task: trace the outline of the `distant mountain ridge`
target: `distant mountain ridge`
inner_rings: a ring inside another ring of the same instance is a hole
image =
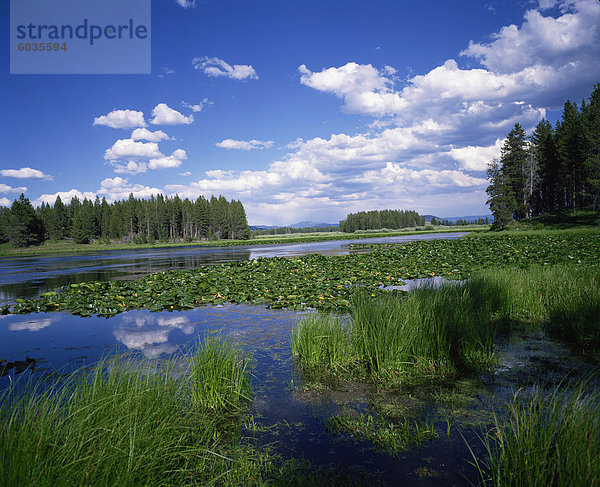
[[[323,227],[338,226],[338,223],[330,223],[310,221],[301,221],[296,223],[288,225],[278,225],[274,226],[260,225],[251,225],[249,230],[263,230],[281,228],[304,228],[309,227],[318,228]]]
[[[483,219],[488,218],[488,222],[494,222],[494,217],[490,214],[486,215],[474,215],[464,216],[446,217],[442,217],[431,215],[423,215],[426,221],[426,222],[430,222],[434,218],[439,221],[443,221],[444,220],[449,222],[454,223],[458,220],[463,220],[469,222],[475,222],[479,220],[479,219]]]
[[[292,228],[322,227],[338,226],[338,223],[330,223],[311,221],[302,221],[288,225],[277,225],[273,226],[263,225],[251,225],[249,230],[264,230],[281,228],[285,227]],[[430,222],[434,218],[439,221],[447,221],[455,224],[457,220],[463,220],[469,222],[477,222],[478,220],[487,218],[490,223],[494,221],[494,217],[490,214],[486,215],[472,215],[464,216],[442,217],[428,214],[423,216],[426,222]]]
[[[310,221],[302,221],[286,226],[293,228],[318,227],[323,227],[338,226],[338,223],[329,223]]]

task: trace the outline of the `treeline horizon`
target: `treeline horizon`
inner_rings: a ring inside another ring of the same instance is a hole
[[[75,196],[65,205],[58,195],[53,206],[45,202],[35,210],[27,198],[23,194],[8,208],[0,208],[0,242],[9,242],[18,247],[38,245],[47,240],[57,241],[69,239],[79,244],[86,244],[95,240],[104,241],[120,241],[138,243],[193,241],[227,239],[247,239],[251,236],[245,209],[239,200],[228,201],[224,196],[206,198],[200,196],[196,200],[182,199],[178,196],[169,197],[158,194],[147,199],[135,198],[131,193],[128,199],[108,203],[105,198],[96,197],[94,202],[86,198],[82,202]]]
[[[272,228],[251,230],[251,237],[255,237],[267,235],[280,235],[300,233],[328,233],[335,232],[339,231],[339,227],[335,225],[331,226],[327,226],[317,227],[310,226],[306,227],[288,227],[290,226]]]
[[[513,220],[529,219],[536,216],[586,208],[597,209],[600,202],[600,82],[596,84],[587,104],[584,98],[580,107],[569,99],[565,102],[561,119],[553,127],[548,120],[542,119],[529,137],[518,122],[509,133],[501,149],[501,157],[491,162],[487,171],[490,184],[487,189],[488,198],[487,202],[495,219],[494,228],[503,229]]]
[[[488,217],[468,220],[467,219],[459,218],[453,222],[449,220],[445,219],[439,219],[434,216],[430,221],[431,225],[452,226],[457,226],[480,225],[486,225],[490,223]]]
[[[420,226],[425,224],[425,217],[412,210],[380,210],[364,211],[348,214],[346,219],[340,221],[339,226],[340,231],[347,233],[352,233],[358,230],[391,229],[397,229]]]

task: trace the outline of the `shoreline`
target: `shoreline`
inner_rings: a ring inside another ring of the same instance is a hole
[[[141,244],[129,243],[113,243],[75,244],[67,241],[51,242],[34,247],[4,249],[0,245],[0,258],[9,257],[52,255],[70,253],[77,253],[130,250],[136,250],[189,247],[228,247],[300,243],[305,243],[325,241],[388,237],[443,233],[478,232],[488,230],[486,226],[466,226],[447,229],[443,228],[427,230],[404,230],[384,232],[372,231],[366,231],[356,234],[337,234],[323,233],[322,237],[319,233],[305,234],[289,234],[289,236],[266,236],[245,240],[222,240],[195,242],[161,242]]]

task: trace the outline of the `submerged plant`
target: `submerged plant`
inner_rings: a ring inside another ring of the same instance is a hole
[[[438,437],[437,433],[431,420],[412,420],[406,418],[399,422],[391,422],[384,416],[369,414],[352,415],[348,414],[333,415],[327,422],[327,426],[331,431],[339,433],[346,433],[356,440],[366,441],[391,454],[395,455],[416,445],[420,445],[426,441],[430,441]]]

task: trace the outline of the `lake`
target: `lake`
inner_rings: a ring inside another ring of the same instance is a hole
[[[152,313],[146,310],[130,310],[107,319],[94,316],[85,318],[64,313],[46,313],[0,316],[0,358],[11,363],[11,368],[1,367],[0,390],[16,380],[55,380],[76,369],[93,364],[102,358],[119,359],[124,356],[137,360],[155,361],[192,352],[203,337],[219,333],[231,337],[252,357],[253,413],[260,430],[258,441],[271,446],[285,458],[306,458],[314,464],[348,471],[357,479],[366,478],[365,484],[404,485],[465,485],[478,480],[478,474],[469,461],[472,457],[465,439],[478,454],[482,454],[482,445],[477,436],[483,430],[461,425],[459,417],[453,418],[452,433],[447,435],[443,417],[436,420],[437,438],[397,455],[383,453],[365,442],[351,440],[348,435],[331,431],[327,426],[329,418],[344,411],[367,412],[383,393],[368,385],[342,382],[335,387],[322,390],[304,390],[305,379],[291,357],[291,333],[298,320],[312,311],[275,310],[253,305],[217,305],[181,311]],[[308,253],[335,255],[349,253],[351,243],[389,243],[436,238],[432,234],[401,237],[233,248],[192,247],[1,259],[2,283],[5,301],[31,296],[62,284],[94,279],[132,279],[151,272],[265,257],[302,255]],[[493,372],[480,375],[487,391],[472,398],[474,402],[459,413],[467,415],[467,422],[478,422],[478,416],[498,412],[515,391],[514,386],[524,381],[533,386],[533,379],[542,377],[546,384],[554,385],[578,368],[582,376],[589,372],[562,343],[550,341],[541,332],[521,333],[512,340],[498,342],[498,366]],[[409,285],[438,284],[442,281],[415,280]],[[26,370],[13,366],[16,362],[33,365]],[[439,238],[457,238],[458,234],[440,234]],[[408,398],[393,396],[393,400],[403,402]]]

